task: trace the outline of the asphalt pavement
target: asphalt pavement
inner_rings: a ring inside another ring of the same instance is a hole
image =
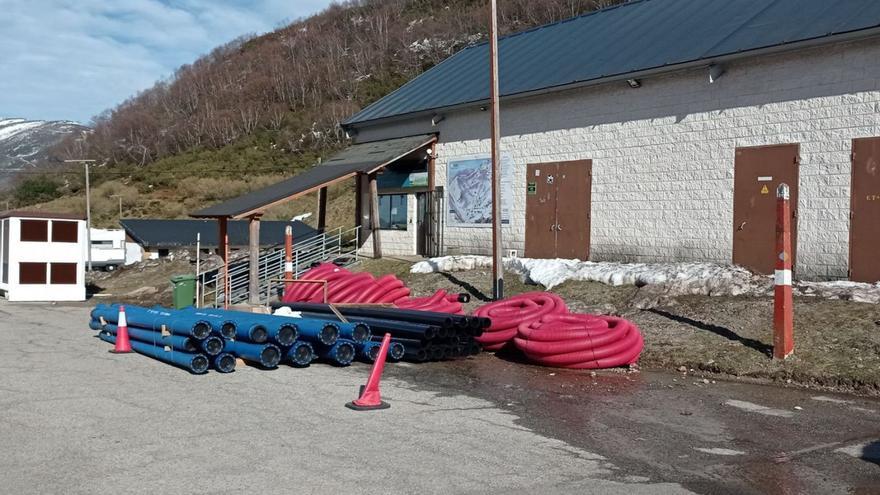
[[[385,411],[357,412],[344,408],[366,379],[370,367],[360,364],[345,368],[316,364],[301,370],[282,365],[275,371],[244,367],[234,373],[197,376],[140,355],[113,355],[88,327],[88,306],[0,303],[0,492],[11,493],[330,493],[518,493],[527,494],[826,493],[880,493],[880,401],[795,389],[706,380],[688,375],[612,372],[596,374],[534,367],[488,355],[449,363],[389,364],[382,384],[383,396],[393,407]]]

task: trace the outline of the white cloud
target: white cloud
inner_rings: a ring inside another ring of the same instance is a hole
[[[88,122],[91,117],[150,86],[157,80],[168,76],[178,67],[243,34],[267,32],[277,27],[284,21],[309,15],[327,6],[328,0],[0,0],[0,117],[20,117],[51,120],[64,119]]]

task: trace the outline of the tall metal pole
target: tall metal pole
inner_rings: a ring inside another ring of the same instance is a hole
[[[89,162],[84,162],[85,176],[86,200],[86,234],[87,256],[87,271],[91,272],[92,270],[91,235],[90,231],[91,227],[90,200],[90,189],[89,166]]]
[[[90,198],[90,190],[89,167],[90,164],[95,162],[95,160],[65,160],[65,163],[83,163],[85,172],[86,207],[86,241],[87,263],[87,271],[92,271],[91,235],[90,231],[91,227]]]
[[[498,64],[497,8],[497,0],[491,0],[490,28],[489,32],[490,42],[490,64],[491,148],[492,211],[492,247],[493,269],[493,298],[498,300],[503,298],[503,261],[501,248],[502,242],[501,205],[500,199],[501,191],[501,178],[499,148],[500,144],[500,122]]]

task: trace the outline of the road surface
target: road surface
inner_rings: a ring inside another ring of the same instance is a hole
[[[243,367],[232,374],[195,376],[140,355],[112,355],[87,327],[88,306],[0,303],[0,485],[6,493],[332,493],[678,494],[684,493],[880,493],[880,401],[815,392],[724,382],[672,374],[568,372],[518,364],[489,355],[450,363],[388,365],[382,385],[390,410],[358,414],[345,408],[370,370],[366,365],[339,368],[318,364],[302,370],[284,366],[271,371]]]

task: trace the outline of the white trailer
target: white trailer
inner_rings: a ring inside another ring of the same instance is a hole
[[[112,271],[117,267],[126,264],[126,251],[125,232],[120,229],[103,229],[91,228],[91,260],[93,269],[102,269],[108,271]]]

